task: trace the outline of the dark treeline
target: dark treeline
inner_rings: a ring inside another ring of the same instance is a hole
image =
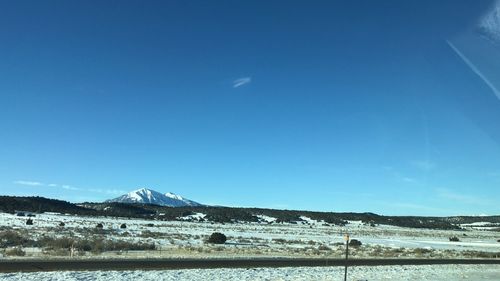
[[[17,211],[23,211],[35,213],[48,212],[68,213],[72,214],[93,215],[97,214],[96,210],[82,207],[65,201],[52,199],[48,199],[43,197],[27,197],[5,196],[0,196],[0,211],[9,213],[13,213]]]
[[[54,212],[78,215],[108,216],[129,217],[162,220],[175,220],[179,217],[185,217],[197,213],[207,214],[202,221],[225,223],[242,222],[259,222],[258,214],[276,218],[275,223],[297,223],[302,221],[301,215],[319,221],[324,221],[325,225],[346,225],[348,221],[361,221],[368,225],[375,226],[379,224],[384,224],[405,227],[439,229],[461,229],[457,224],[481,221],[500,222],[500,216],[482,217],[431,217],[409,216],[384,216],[371,213],[351,213],[321,212],[290,210],[282,210],[258,208],[240,208],[213,206],[185,207],[171,207],[143,204],[109,203],[91,203],[73,204],[68,202],[40,197],[24,197],[0,196],[0,211],[12,213],[17,211],[38,212]]]

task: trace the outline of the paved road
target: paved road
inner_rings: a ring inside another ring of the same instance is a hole
[[[256,258],[254,259],[128,259],[84,260],[0,260],[0,272],[12,272],[59,271],[63,270],[68,271],[95,270],[151,270],[209,268],[245,268],[266,267],[331,266],[345,266],[345,260],[341,259],[288,259]],[[392,265],[421,265],[444,264],[496,264],[500,265],[500,259],[352,259],[348,261],[350,266],[369,266]]]

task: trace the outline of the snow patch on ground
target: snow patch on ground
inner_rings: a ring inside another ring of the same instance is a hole
[[[198,221],[205,218],[206,216],[206,214],[200,213],[196,213],[194,214],[181,217],[177,217],[178,220],[198,220]]]
[[[293,268],[263,268],[241,269],[202,269],[146,271],[86,271],[76,272],[72,271],[60,272],[12,273],[0,274],[0,280],[11,281],[30,281],[53,280],[67,281],[76,280],[168,280],[176,281],[207,280],[250,280],[254,281],[265,280],[342,280],[344,269],[340,267],[297,267]],[[448,281],[491,281],[500,279],[500,266],[496,265],[427,265],[423,266],[389,266],[357,267],[349,268],[348,280],[384,280],[413,281],[421,280]]]
[[[306,216],[300,216],[299,218],[307,224],[312,225],[322,224],[325,222],[323,221],[318,221],[310,218]]]
[[[275,222],[277,219],[273,217],[264,215],[256,215],[256,217],[258,217],[260,221],[269,222],[267,223]]]

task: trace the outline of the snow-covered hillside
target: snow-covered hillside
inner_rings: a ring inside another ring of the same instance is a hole
[[[196,202],[182,197],[182,196],[169,192],[165,194],[149,189],[145,188],[141,188],[116,198],[105,201],[108,202],[133,203],[155,204],[156,205],[175,207],[188,206],[202,206],[202,204]]]

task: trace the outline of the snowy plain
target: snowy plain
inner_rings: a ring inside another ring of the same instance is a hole
[[[22,232],[34,239],[44,236],[82,238],[99,235],[93,232],[97,224],[102,223],[106,232],[102,238],[119,241],[155,243],[156,251],[131,251],[117,253],[105,252],[98,256],[103,257],[120,255],[120,257],[243,257],[259,256],[286,257],[342,257],[344,246],[342,246],[344,233],[349,233],[352,238],[362,241],[363,246],[352,250],[352,257],[371,257],[375,258],[394,257],[426,257],[461,258],[463,253],[474,251],[494,253],[500,254],[500,232],[481,229],[485,224],[468,225],[462,230],[439,230],[406,228],[387,225],[378,225],[374,227],[364,224],[360,221],[352,221],[345,226],[326,225],[321,221],[317,221],[302,216],[303,221],[297,224],[275,223],[272,217],[261,216],[261,221],[257,223],[215,223],[202,220],[206,216],[200,212],[172,221],[164,221],[109,217],[92,217],[49,213],[37,214],[33,218],[33,225],[26,225],[27,217],[18,216],[14,214],[0,213],[0,229],[5,230],[14,230]],[[226,245],[208,245],[205,241],[212,232],[223,232],[228,238]],[[26,249],[26,257],[40,257],[41,253],[40,249]],[[458,242],[452,242],[448,239],[455,236],[460,238]],[[126,224],[126,229],[121,228],[121,224]],[[57,226],[62,222],[64,227]],[[48,257],[55,255],[51,253]]]
[[[56,272],[16,273],[0,274],[0,280],[11,281],[40,281],[47,280],[62,281],[83,280],[87,281],[100,280],[144,280],[199,281],[234,280],[247,281],[295,280],[305,281],[324,280],[343,280],[344,269],[340,267],[298,267],[294,268],[263,268],[241,269],[200,269],[178,270],[142,271],[78,271]],[[389,266],[357,267],[349,268],[348,275],[348,280],[355,280],[372,281],[383,280],[406,281],[484,281],[500,281],[500,265],[429,265],[427,266]]]
[[[387,225],[368,226],[359,221],[352,221],[345,226],[327,225],[304,216],[299,224],[275,223],[275,218],[262,216],[259,223],[239,223],[223,224],[204,221],[205,214],[197,213],[171,221],[163,221],[109,217],[91,217],[51,213],[37,214],[33,218],[33,225],[25,225],[28,218],[0,212],[0,231],[12,230],[26,233],[32,238],[47,236],[60,237],[86,238],[99,222],[105,226],[105,239],[155,243],[156,251],[105,252],[97,254],[85,253],[74,258],[175,258],[194,257],[198,258],[239,257],[319,257],[340,258],[344,255],[343,234],[347,232],[354,238],[364,242],[362,246],[351,251],[352,258],[360,257],[381,258],[391,257],[412,258],[456,258],[471,257],[463,254],[472,251],[500,253],[499,232],[483,229],[488,222],[465,225],[462,231],[405,228]],[[0,280],[188,280],[343,280],[343,267],[297,267],[293,268],[211,269],[133,271],[73,271],[0,274]],[[448,281],[463,280],[500,280],[500,265],[423,265],[417,266],[389,266],[353,267],[349,269],[349,280],[444,280]],[[66,253],[61,256],[61,252],[52,253],[36,248],[26,250],[26,257],[3,256],[0,248],[0,259],[71,257]],[[209,245],[204,240],[214,231],[222,232],[228,236],[226,245]],[[460,236],[460,242],[449,242],[451,236]],[[122,223],[127,225],[126,229],[121,228]],[[63,221],[64,227],[57,226]]]

